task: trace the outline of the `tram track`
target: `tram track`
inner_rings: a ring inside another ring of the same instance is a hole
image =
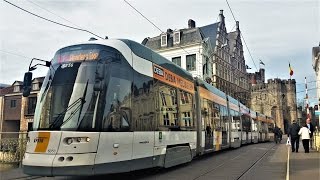
[[[240,180],[254,168],[267,154],[271,152],[272,148],[273,150],[275,146],[276,148],[276,144],[265,150],[267,151],[263,153],[261,157],[254,161],[252,165],[241,173],[241,175],[236,178],[236,180]],[[209,170],[202,174],[197,176],[198,177],[193,178],[193,180],[196,180],[203,177],[208,174],[213,172],[223,166],[228,164],[229,163],[249,152],[247,151],[246,151],[232,158],[225,161],[212,169]]]
[[[270,149],[271,151],[276,145],[276,144],[271,147],[258,159],[246,170],[236,179],[239,180],[240,180],[247,174],[256,167],[257,164],[269,153],[270,153]]]

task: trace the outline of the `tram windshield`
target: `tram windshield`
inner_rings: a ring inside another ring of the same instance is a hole
[[[121,88],[119,84],[119,80],[116,80],[110,76],[110,72],[114,63],[120,64],[120,56],[115,49],[101,45],[78,45],[60,49],[55,55],[52,61],[52,65],[43,83],[39,96],[34,118],[33,130],[62,130],[66,131],[70,130],[75,131],[96,131],[101,123],[96,119],[102,119],[104,113],[110,114],[110,108],[105,113],[105,104],[116,106],[120,103],[119,96],[123,96],[111,89],[112,97],[106,98],[108,84],[111,83],[115,87]]]

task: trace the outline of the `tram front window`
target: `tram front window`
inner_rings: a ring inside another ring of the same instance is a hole
[[[35,129],[69,130],[75,130],[83,128],[86,129],[92,127],[92,122],[96,101],[98,97],[98,92],[94,92],[93,88],[95,77],[96,63],[84,62],[78,62],[76,63],[72,63],[62,64],[56,68],[56,71],[54,72],[49,72],[44,83],[44,87],[41,91],[37,109],[35,115]],[[53,73],[55,74],[52,78]]]
[[[110,129],[115,129],[119,126],[125,129],[129,127],[129,112],[128,108],[130,105],[130,93],[131,81],[126,79],[132,78],[125,63],[119,61],[127,62],[115,49],[106,46],[90,45],[78,45],[76,46],[68,47],[58,51],[52,61],[52,65],[43,83],[39,96],[35,113],[33,130],[84,131],[98,131],[104,128],[103,119],[107,119]]]

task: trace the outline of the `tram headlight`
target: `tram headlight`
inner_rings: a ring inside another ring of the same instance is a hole
[[[78,137],[76,138],[77,142],[81,142],[82,138],[80,137]]]
[[[71,138],[67,138],[66,141],[67,144],[69,145],[73,143],[73,139]]]
[[[85,140],[87,141],[85,142],[87,142],[91,141],[90,140],[89,136],[88,138],[87,136]]]

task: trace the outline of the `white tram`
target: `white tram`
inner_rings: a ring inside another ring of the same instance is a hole
[[[258,116],[236,100],[203,81],[194,78],[186,71],[149,49],[138,43],[128,40],[97,40],[65,47],[57,51],[51,62],[45,62],[49,69],[42,86],[38,99],[33,126],[33,130],[29,132],[26,152],[23,161],[24,173],[34,175],[54,176],[65,175],[92,175],[124,172],[153,167],[169,167],[188,162],[196,156],[206,153],[232,147],[240,147],[241,144],[256,143],[258,139],[258,132],[264,129]],[[27,96],[30,89],[32,75],[30,71],[25,74],[24,89],[24,95]],[[262,135],[259,140],[264,141]]]

